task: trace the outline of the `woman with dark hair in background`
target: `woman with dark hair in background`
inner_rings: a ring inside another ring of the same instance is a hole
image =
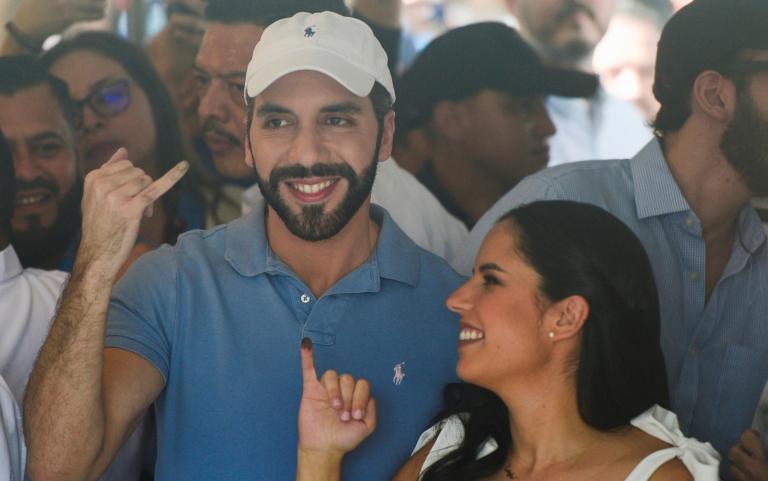
[[[142,50],[112,34],[101,32],[87,32],[62,42],[44,54],[43,61],[51,73],[65,81],[78,108],[77,130],[83,170],[85,174],[97,168],[111,158],[120,147],[127,149],[128,158],[155,180],[182,160],[189,160],[192,154],[183,135],[174,105],[160,78]],[[128,264],[141,254],[165,242],[175,243],[178,234],[190,229],[203,227],[205,222],[204,203],[198,187],[199,178],[192,174],[162,199],[162,208],[155,208],[153,215],[142,222],[137,247]]]
[[[586,480],[617,481],[718,480],[718,459],[713,447],[682,436],[673,413],[666,410],[668,395],[664,362],[659,342],[660,326],[656,288],[645,250],[631,231],[612,215],[597,207],[562,200],[527,204],[506,214],[486,237],[475,263],[474,275],[446,301],[448,308],[461,315],[457,373],[464,383],[448,385],[445,390],[445,408],[419,440],[413,455],[394,479],[411,481],[486,480]],[[328,372],[318,381],[314,369],[310,344],[305,341],[302,351],[304,394],[300,411],[297,480],[339,480],[342,456],[360,443],[375,427],[375,408],[365,381]]]

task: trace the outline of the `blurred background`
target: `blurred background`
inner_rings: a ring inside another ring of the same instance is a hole
[[[600,75],[607,90],[616,96],[632,101],[650,118],[657,105],[649,90],[652,84],[655,46],[663,24],[675,10],[686,4],[691,0],[618,0],[617,13],[614,17],[607,33],[595,51],[594,58],[594,70]],[[510,13],[508,3],[515,0],[400,0],[402,36],[400,70],[406,67],[431,40],[448,29],[474,22],[492,20],[504,22],[516,27],[516,20]],[[171,15],[178,13],[194,16],[202,14],[204,0],[106,0],[104,20],[73,25],[65,35],[86,29],[100,29],[111,30],[139,44],[145,44],[162,30]],[[0,19],[4,22],[11,18],[20,0],[0,0]],[[54,44],[58,39],[54,36],[48,40],[47,46]],[[0,29],[0,37],[6,33]]]

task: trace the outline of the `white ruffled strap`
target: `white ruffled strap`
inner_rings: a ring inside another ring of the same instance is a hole
[[[695,481],[716,481],[720,478],[718,472],[720,456],[709,442],[701,442],[693,438],[685,437],[679,427],[679,423],[675,414],[661,407],[656,405],[631,421],[632,425],[648,434],[661,440],[673,446],[676,455],[691,473]]]

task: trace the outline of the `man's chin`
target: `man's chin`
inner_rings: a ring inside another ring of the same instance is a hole
[[[237,155],[213,155],[213,164],[217,174],[226,179],[244,181],[253,180],[253,169],[244,162],[244,154],[241,150]]]

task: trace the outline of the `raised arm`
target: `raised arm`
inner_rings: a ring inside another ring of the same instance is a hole
[[[118,272],[134,245],[142,215],[151,215],[152,204],[181,179],[189,166],[184,161],[154,182],[128,160],[125,149],[120,149],[109,161],[86,177],[83,200],[83,223],[82,238],[70,281],[63,294],[60,307],[31,376],[24,403],[25,427],[28,449],[28,476],[34,480],[96,480],[107,467],[122,443],[130,434],[147,408],[163,389],[163,377],[149,362],[134,354],[117,349],[104,349],[106,318],[111,290]]]

